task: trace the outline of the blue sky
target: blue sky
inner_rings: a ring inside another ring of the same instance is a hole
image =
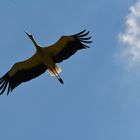
[[[47,72],[38,78],[23,84],[18,87],[8,96],[4,95],[0,96],[0,140],[23,140],[27,139],[42,140],[94,140],[140,140],[140,72],[139,61],[140,55],[138,38],[139,38],[140,21],[139,18],[139,5],[136,0],[109,0],[105,1],[99,0],[73,0],[69,1],[61,0],[57,1],[53,0],[42,0],[38,1],[30,0],[19,1],[15,0],[4,0],[0,2],[0,50],[0,74],[1,76],[7,72],[15,62],[23,60],[31,56],[35,50],[31,42],[25,34],[24,31],[32,32],[38,42],[43,46],[49,45],[53,43],[62,35],[73,34],[85,29],[91,30],[90,36],[93,36],[93,42],[90,49],[80,51],[75,55],[61,64],[62,70],[61,76],[66,84],[62,85],[55,79],[49,76]],[[126,23],[131,17],[133,22]],[[134,29],[133,32],[129,32],[129,28]],[[123,39],[125,35],[127,41]],[[137,44],[133,43],[137,40]]]

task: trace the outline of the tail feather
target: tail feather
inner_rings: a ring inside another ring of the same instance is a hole
[[[55,64],[53,68],[50,69],[49,67],[47,71],[48,71],[48,72],[51,76],[55,76],[59,81],[61,84],[65,84],[64,83],[62,79],[59,75],[59,74],[62,70],[61,69],[58,65]]]
[[[56,76],[56,74],[58,74],[63,71],[61,69],[58,65],[55,64],[53,68],[51,69],[47,68],[49,69],[47,70],[50,75],[52,76]]]

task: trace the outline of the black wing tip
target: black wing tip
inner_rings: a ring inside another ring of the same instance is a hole
[[[78,39],[83,46],[83,48],[86,48],[84,49],[89,48],[91,48],[83,43],[85,43],[88,44],[94,42],[89,39],[93,38],[91,36],[87,37],[86,36],[91,32],[86,30],[86,29],[74,35],[75,38]]]
[[[7,97],[9,94],[11,90],[12,92],[11,88],[10,81],[8,84]]]
[[[79,36],[87,31],[86,30],[85,28],[84,30],[83,30],[80,32],[74,35],[75,36]]]
[[[4,92],[7,86],[8,82],[9,81],[5,78],[1,81],[0,86],[0,94],[1,96]]]
[[[7,86],[9,83],[9,77],[7,73],[1,78],[0,79],[0,95],[2,95],[5,91],[7,87]],[[7,96],[9,94],[10,90],[10,88],[12,87],[8,86]]]
[[[73,35],[73,36],[82,40],[88,40],[92,38],[91,36],[87,37],[84,36],[87,36],[90,32],[91,31],[87,31],[86,29],[78,33]]]

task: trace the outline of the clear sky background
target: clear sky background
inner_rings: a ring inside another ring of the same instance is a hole
[[[57,1],[53,0],[0,0],[0,74],[1,76],[7,72],[15,62],[23,60],[31,56],[35,50],[33,45],[24,32],[25,31],[31,32],[39,43],[43,46],[49,45],[58,40],[61,35],[71,35],[86,29],[90,31],[90,35],[93,36],[93,42],[90,49],[80,51],[75,55],[61,64],[62,70],[61,76],[65,82],[63,86],[54,78],[50,77],[47,72],[41,76],[33,80],[23,84],[18,87],[8,96],[4,95],[0,96],[0,140],[88,140],[140,140],[140,51],[139,49],[140,45],[139,40],[140,36],[140,5],[137,0],[68,0],[70,1],[62,0]]]

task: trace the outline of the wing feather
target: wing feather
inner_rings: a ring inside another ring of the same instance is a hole
[[[16,63],[1,79],[0,77],[0,95],[3,94],[7,87],[8,87],[7,92],[7,96],[11,90],[12,92],[12,90],[23,82],[25,82],[37,77],[38,76],[45,72],[47,70],[47,66],[45,64],[41,63],[37,57],[37,55],[34,55],[34,56],[27,60],[20,62]],[[35,62],[36,60],[36,64]]]
[[[53,54],[53,59],[55,63],[57,63],[62,62],[62,61],[67,59],[74,54],[79,50],[89,48],[89,46],[85,45],[87,44],[92,42],[93,41],[90,41],[88,40],[92,38],[90,37],[85,37],[89,34],[89,30],[87,33],[86,30],[83,31],[77,34],[70,36],[61,37],[61,39],[52,47],[54,47],[53,50],[57,50],[57,52],[54,56]],[[59,41],[63,42],[63,44],[58,42],[61,42]],[[59,50],[57,49],[60,48]],[[83,43],[87,43],[85,44]]]
[[[84,31],[83,33],[79,33],[78,35],[74,35],[78,37],[84,37],[84,36],[87,36],[89,34],[89,31],[85,33],[84,32],[87,30]],[[84,33],[84,34],[83,33]]]

